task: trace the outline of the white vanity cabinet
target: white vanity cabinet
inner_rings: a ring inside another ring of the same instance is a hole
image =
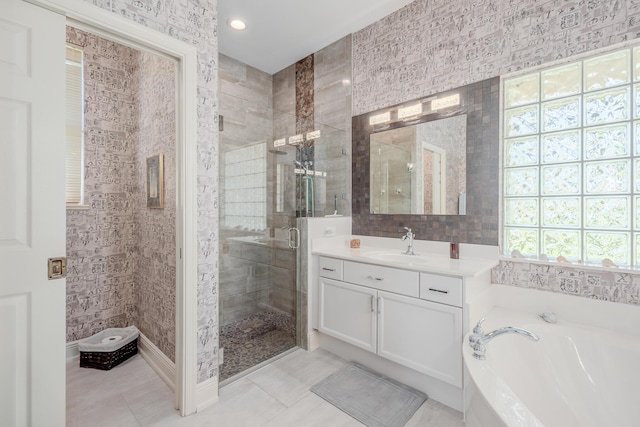
[[[322,332],[356,346],[375,353],[377,348],[376,304],[377,290],[321,277],[320,282],[320,293],[319,330]]]
[[[363,263],[319,257],[319,331],[376,354],[390,360],[458,387],[462,387],[462,312],[461,303],[455,306],[462,291],[462,279]],[[436,300],[429,300],[434,294]],[[331,269],[323,271],[323,266]],[[338,270],[342,275],[335,275]]]
[[[462,387],[462,308],[447,305],[380,291],[378,295],[378,337],[377,354],[388,359],[458,387]]]

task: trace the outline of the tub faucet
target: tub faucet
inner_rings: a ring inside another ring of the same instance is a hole
[[[402,241],[408,240],[408,248],[406,252],[404,252],[404,254],[411,255],[415,255],[414,251],[413,250],[413,240],[415,236],[414,232],[413,234],[411,228],[405,227],[404,226],[404,230],[408,230],[406,234],[402,236]]]
[[[484,332],[480,324],[486,319],[482,317],[473,330],[473,334],[469,338],[469,342],[474,351],[473,357],[479,360],[486,360],[486,348],[485,344],[500,335],[511,333],[522,335],[534,341],[538,341],[539,337],[535,334],[522,328],[514,327],[506,327],[500,328],[486,334]]]

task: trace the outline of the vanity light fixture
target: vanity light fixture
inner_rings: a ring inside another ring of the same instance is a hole
[[[460,94],[455,94],[445,97],[441,98],[437,98],[431,101],[431,110],[434,111],[441,109],[460,105]]]
[[[307,132],[304,138],[308,141],[310,141],[319,138],[321,135],[321,131],[319,130],[313,130],[315,131]]]
[[[299,134],[297,135],[296,135],[289,137],[288,142],[288,144],[292,145],[296,145],[302,142],[303,142],[304,138],[303,134]]]
[[[387,112],[376,115],[369,117],[369,125],[373,126],[374,125],[385,123],[390,121],[391,119],[391,115],[390,111],[387,111]]]
[[[232,29],[240,31],[246,29],[246,24],[243,20],[239,19],[230,19],[226,21],[228,22],[227,23]]]
[[[414,105],[398,109],[398,119],[405,119],[421,115],[423,110],[422,106],[422,102]]]
[[[274,147],[278,147],[286,145],[286,138],[282,138],[280,139],[274,140],[273,145]]]

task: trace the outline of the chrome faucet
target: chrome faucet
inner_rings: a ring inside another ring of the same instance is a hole
[[[414,251],[413,250],[413,240],[415,236],[414,232],[413,234],[411,228],[405,227],[404,226],[404,230],[408,230],[406,234],[402,236],[402,241],[408,240],[408,246],[407,251],[403,253],[405,254],[410,255],[415,255]]]
[[[500,335],[511,333],[522,335],[534,341],[538,341],[539,337],[535,334],[522,328],[514,327],[506,327],[500,328],[486,334],[485,333],[480,324],[486,319],[482,317],[473,330],[473,334],[469,338],[469,343],[474,351],[473,357],[480,360],[486,360],[486,348],[485,344]]]

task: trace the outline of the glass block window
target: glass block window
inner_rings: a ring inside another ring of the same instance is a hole
[[[608,257],[621,266],[640,266],[640,47],[630,47],[569,63],[504,79],[503,84],[503,240],[503,252],[508,255],[517,250],[528,258],[545,254],[552,260],[561,255],[572,261],[599,264]]]
[[[261,231],[266,229],[267,206],[266,199],[266,183],[267,179],[266,164],[266,142],[228,151],[224,154],[224,185],[223,222],[226,228],[250,231]]]

